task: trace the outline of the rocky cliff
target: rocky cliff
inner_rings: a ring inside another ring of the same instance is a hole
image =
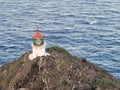
[[[52,48],[47,48],[47,52],[50,53],[50,56],[42,57],[38,57],[33,60],[32,61],[28,59],[28,55],[32,52],[28,52],[23,55],[19,58],[15,60],[0,67],[0,90],[120,90],[120,84],[118,80],[117,80],[110,74],[105,70],[89,62],[84,58],[79,58],[75,56],[72,55],[65,50],[61,48],[57,47],[50,47]]]

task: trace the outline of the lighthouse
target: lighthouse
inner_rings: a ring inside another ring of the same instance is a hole
[[[46,44],[44,40],[44,36],[39,30],[39,28],[37,28],[36,32],[32,35],[33,41],[31,45],[32,49],[32,54],[29,55],[29,59],[32,60],[37,57],[40,56],[45,56],[50,54],[46,53],[45,47],[46,49]]]

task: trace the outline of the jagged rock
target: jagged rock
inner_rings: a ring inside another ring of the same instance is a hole
[[[50,56],[40,57],[38,57],[31,61],[28,57],[31,52],[28,52],[26,53],[16,60],[15,60],[12,62],[6,64],[1,67],[0,68],[0,90],[120,90],[120,82],[117,80],[110,74],[105,70],[89,62],[85,59],[83,58],[79,58],[75,56],[73,56],[65,50],[61,48],[57,47],[52,47],[47,49],[47,52],[50,53]]]

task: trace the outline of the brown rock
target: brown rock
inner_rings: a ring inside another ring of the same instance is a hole
[[[58,47],[52,47],[47,49],[48,50],[46,51],[50,53],[50,56],[42,57],[38,57],[33,60],[32,61],[28,59],[28,55],[32,52],[28,52],[16,60],[10,63],[3,65],[0,69],[1,74],[0,75],[0,86],[2,90],[120,90],[120,84],[118,80],[117,80],[110,74],[105,70],[89,62],[85,59],[83,58],[79,58],[75,56],[73,56],[63,49]]]

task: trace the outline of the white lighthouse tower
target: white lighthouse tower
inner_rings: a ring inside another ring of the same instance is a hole
[[[40,56],[45,56],[50,54],[46,53],[45,49],[46,45],[46,43],[44,41],[44,36],[39,30],[39,28],[37,28],[37,31],[32,35],[33,41],[31,45],[32,47],[32,54],[29,55],[29,59],[32,60],[37,57]]]

